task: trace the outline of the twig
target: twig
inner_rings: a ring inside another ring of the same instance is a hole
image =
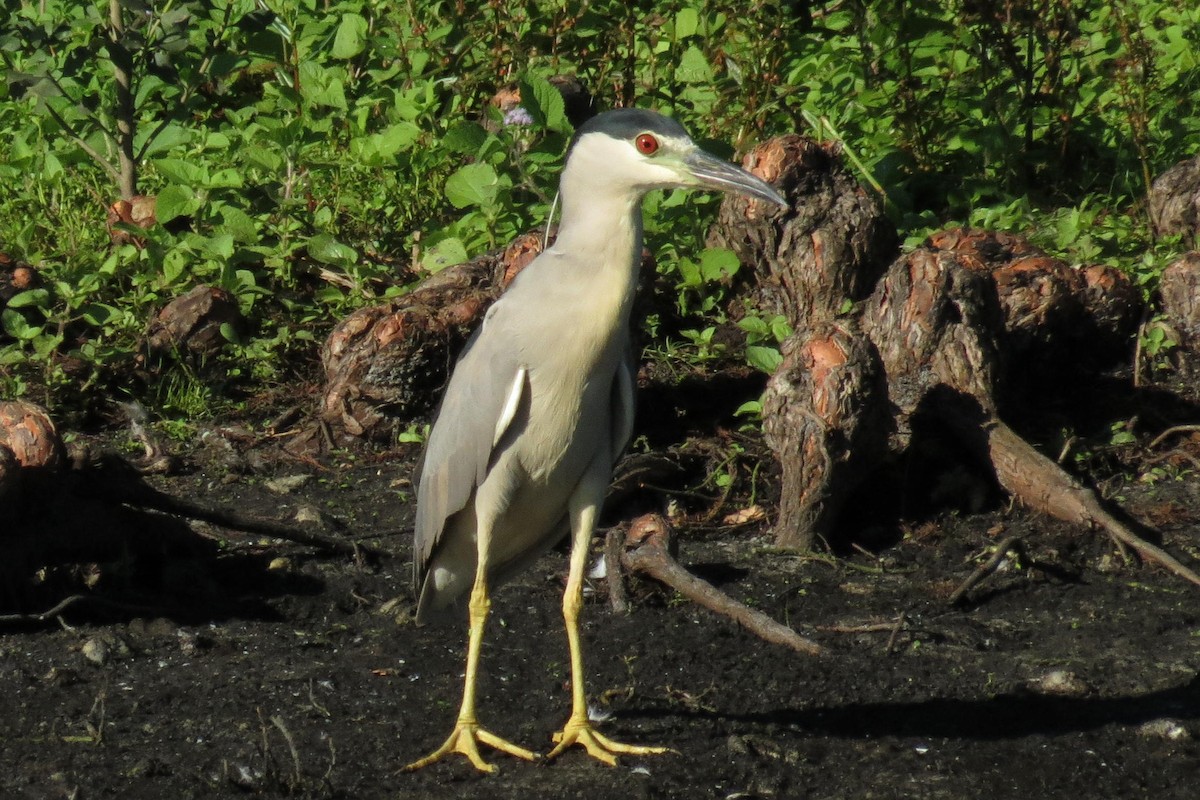
[[[628,613],[629,609],[628,595],[624,582],[624,570],[622,564],[621,553],[624,543],[624,531],[620,528],[614,528],[609,530],[606,536],[604,556],[610,603],[613,612],[621,614]]]
[[[294,542],[353,557],[358,559],[365,555],[375,558],[393,555],[388,552],[353,541],[344,541],[269,520],[242,515],[232,511],[208,507],[161,493],[147,486],[134,497],[122,498],[126,502],[135,503],[140,506],[214,524],[225,528],[263,535]]]
[[[294,791],[302,786],[303,780],[301,768],[301,762],[294,738],[281,716],[275,715],[270,717],[271,724],[278,729],[283,736],[290,752],[293,761],[294,781],[291,787]]]
[[[1167,429],[1162,432],[1150,442],[1149,448],[1154,449],[1160,445],[1165,439],[1177,433],[1192,432],[1200,432],[1200,424],[1188,424],[1174,426]]]
[[[893,621],[876,623],[866,623],[855,625],[831,625],[817,626],[817,630],[826,632],[846,634],[863,633],[892,632],[896,627],[897,623],[894,619]]]
[[[161,609],[156,607],[122,603],[98,596],[75,594],[61,600],[48,610],[36,613],[17,613],[0,615],[0,625],[23,623],[40,623],[57,618],[66,630],[74,630],[62,619],[62,615],[68,608],[81,603],[90,603],[132,613],[160,613]]]
[[[75,604],[90,599],[87,595],[72,595],[65,598],[49,609],[40,613],[22,614],[8,614],[0,615],[0,624],[17,623],[43,622],[61,615],[66,609]]]
[[[1019,533],[1013,533],[1004,539],[996,546],[995,551],[989,559],[975,570],[950,596],[947,602],[951,605],[956,605],[964,598],[969,591],[998,569],[1010,550],[1023,536]]]
[[[901,612],[898,616],[893,625],[889,636],[885,646],[885,654],[890,655],[894,652],[895,644],[900,632],[902,631],[907,621],[907,617],[905,612]]]
[[[1139,325],[1135,339],[1135,349],[1133,357],[1132,383],[1134,388],[1140,388],[1142,384],[1141,377],[1141,366],[1143,351],[1143,345],[1144,337],[1151,312],[1151,308],[1148,304],[1143,312]]]
[[[358,559],[365,555],[375,558],[393,555],[388,552],[352,541],[344,541],[269,520],[243,515],[233,511],[209,507],[192,501],[174,497],[155,489],[139,479],[127,475],[128,467],[122,459],[110,467],[111,461],[101,465],[86,482],[80,481],[91,493],[102,494],[105,500],[207,522],[229,529],[268,536],[319,548],[325,551],[348,555]]]
[[[760,611],[747,607],[689,572],[677,563],[669,552],[669,526],[665,519],[655,513],[638,518],[631,527],[625,544],[635,547],[625,552],[622,559],[626,569],[646,574],[669,586],[694,602],[712,611],[729,617],[764,640],[789,647],[795,651],[811,655],[819,655],[822,651],[821,646],[779,623]]]

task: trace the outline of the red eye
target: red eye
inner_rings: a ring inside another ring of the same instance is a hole
[[[635,145],[638,151],[644,155],[653,155],[659,148],[659,142],[654,136],[648,133],[644,133],[636,137],[635,141]]]

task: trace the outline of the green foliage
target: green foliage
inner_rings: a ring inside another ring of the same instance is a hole
[[[909,242],[952,221],[1021,232],[1074,262],[1105,261],[1129,270],[1149,290],[1177,243],[1152,241],[1139,203],[1151,176],[1188,154],[1200,138],[1200,14],[1193,0],[1018,0],[993,13],[989,4],[862,1],[823,4],[674,0],[652,4],[409,0],[398,4],[375,0],[183,0],[122,7],[123,30],[114,38],[108,1],[12,0],[0,41],[0,129],[7,146],[0,150],[0,250],[36,264],[44,283],[0,309],[0,390],[15,395],[42,384],[61,398],[128,371],[152,310],[201,281],[233,291],[252,323],[248,337],[225,348],[224,374],[253,388],[287,380],[295,358],[308,363],[332,322],[353,308],[405,290],[395,279],[397,261],[429,272],[469,258],[547,220],[571,129],[563,99],[547,78],[575,74],[603,106],[634,104],[672,110],[706,147],[732,157],[768,134],[797,130],[840,141],[860,179],[878,191]],[[685,359],[721,356],[711,331],[724,322],[725,293],[740,266],[728,251],[706,249],[703,240],[720,199],[678,192],[648,197],[647,241],[678,300],[672,330]],[[156,196],[159,226],[126,230],[135,243],[111,244],[103,219],[130,168],[141,193]],[[750,364],[772,370],[786,326],[751,315],[742,320]],[[510,80],[520,87],[523,111],[502,113],[487,100]],[[118,74],[130,75],[129,108],[121,107]],[[122,154],[122,125],[130,131],[130,152]],[[150,391],[160,403],[176,394]]]

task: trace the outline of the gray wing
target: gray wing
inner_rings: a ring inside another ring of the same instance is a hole
[[[527,386],[526,371],[503,336],[494,335],[497,326],[489,325],[502,307],[499,300],[489,311],[484,322],[469,341],[456,365],[426,444],[418,474],[416,519],[414,529],[414,586],[418,595],[431,558],[449,518],[466,506],[473,492],[485,477],[495,445],[514,418],[521,397]]]
[[[634,426],[635,406],[635,393],[637,362],[635,358],[632,343],[627,332],[624,355],[618,365],[612,388],[612,408],[610,445],[614,466],[624,453],[632,438]]]

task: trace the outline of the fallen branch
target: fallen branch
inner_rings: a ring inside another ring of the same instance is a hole
[[[1200,425],[1196,424],[1187,424],[1183,425],[1179,425],[1168,428],[1162,432],[1148,444],[1150,449],[1155,449],[1166,439],[1173,435],[1180,433],[1200,432]]]
[[[638,518],[632,525],[626,539],[626,549],[622,556],[622,564],[627,570],[648,575],[674,589],[687,598],[712,611],[729,617],[764,640],[810,655],[818,655],[824,651],[820,645],[802,636],[763,613],[742,604],[686,570],[669,553],[670,528],[665,519],[655,513]]]
[[[313,547],[329,552],[351,556],[357,559],[367,556],[377,558],[393,555],[389,552],[351,541],[345,541],[269,520],[244,515],[228,510],[209,507],[162,493],[144,484],[139,484],[137,490],[121,497],[121,502],[141,508],[146,508],[213,524],[228,529],[267,536]]]
[[[948,598],[948,604],[955,605],[962,601],[969,591],[997,570],[1004,560],[1008,553],[1019,541],[1023,535],[1019,533],[1014,533],[1005,538],[996,546],[995,551],[989,559],[975,570]]]
[[[1179,577],[1200,586],[1200,576],[1161,548],[1147,541],[1126,525],[1119,521],[1103,507],[1096,495],[1073,478],[1052,461],[1037,451],[999,419],[992,418],[983,426],[987,439],[987,447],[999,481],[1005,490],[1033,509],[1070,523],[1102,529],[1117,543],[1130,547],[1146,560],[1158,564]]]

